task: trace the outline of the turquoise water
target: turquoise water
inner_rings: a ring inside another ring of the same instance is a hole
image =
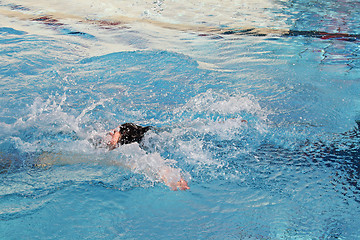
[[[121,8],[107,8],[101,14],[88,6],[67,8],[54,0],[57,4],[41,7],[30,0],[22,5],[0,0],[0,74],[1,78],[0,143],[0,239],[360,239],[359,130],[356,122],[360,117],[359,1],[317,1],[226,2],[213,5],[212,1],[197,3],[186,1],[180,9],[176,2],[157,1],[135,5],[127,12]],[[94,148],[89,140],[124,122],[155,126],[158,130],[147,133],[142,147],[135,143],[110,151]],[[156,170],[163,166],[171,166],[182,171],[192,188],[188,191],[172,191],[157,177]],[[195,30],[191,23],[204,27],[233,28],[251,24],[254,28],[265,29],[269,34],[223,34],[219,31]],[[116,13],[140,19],[122,24],[105,22]],[[322,37],[308,32],[349,34],[353,37]],[[295,36],[278,33],[273,29],[286,29],[300,32]],[[39,19],[38,12],[41,16],[53,14],[51,18]],[[63,17],[79,11],[78,17]],[[26,15],[14,17],[8,12]],[[121,4],[116,1],[108,1],[113,5]],[[94,1],[94,7],[104,6]],[[182,29],[174,23],[186,25]],[[131,169],[124,166],[131,162]]]

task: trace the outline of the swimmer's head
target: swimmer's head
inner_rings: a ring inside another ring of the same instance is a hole
[[[144,127],[131,123],[126,123],[119,126],[115,129],[108,133],[112,136],[112,138],[108,144],[109,148],[112,149],[116,148],[119,144],[120,145],[128,144],[136,142],[140,143],[144,136],[147,131],[151,129],[151,127],[147,126],[148,127]]]

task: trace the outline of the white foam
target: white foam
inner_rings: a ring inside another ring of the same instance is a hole
[[[175,110],[175,114],[182,114],[190,112],[194,115],[195,114],[204,113],[209,115],[213,113],[219,114],[218,118],[225,117],[230,115],[239,116],[242,112],[246,112],[250,114],[254,114],[262,120],[266,120],[268,113],[265,109],[262,108],[252,95],[248,94],[240,93],[236,93],[230,94],[227,92],[221,91],[215,92],[217,91],[211,89],[203,93],[199,94],[191,99],[183,106]]]
[[[111,165],[115,165],[125,167],[131,169],[133,172],[145,175],[147,179],[153,182],[163,182],[165,177],[168,183],[175,183],[183,177],[189,180],[191,179],[190,175],[185,171],[181,170],[180,168],[176,167],[177,161],[170,159],[166,159],[161,156],[159,152],[149,153],[140,148],[138,143],[134,143],[130,144],[124,145],[114,150],[106,156],[112,156],[104,162]]]

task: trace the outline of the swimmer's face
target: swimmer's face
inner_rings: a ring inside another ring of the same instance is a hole
[[[121,134],[120,132],[115,130],[114,133],[109,134],[113,137],[112,138],[109,143],[110,146],[115,148],[116,147],[118,142],[121,138]]]

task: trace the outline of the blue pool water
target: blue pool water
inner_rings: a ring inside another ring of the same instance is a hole
[[[360,13],[359,1],[254,1],[234,2],[152,1],[120,3],[114,0],[103,3],[95,0],[90,7],[85,2],[29,1],[20,4],[9,1],[0,1],[0,105],[0,239],[360,239],[360,131],[356,123],[360,118]],[[146,135],[142,146],[136,143],[122,146],[112,151],[94,147],[90,140],[126,121],[157,128]],[[188,191],[171,191],[157,176],[156,171],[163,166],[171,166],[180,170],[192,188]],[[243,26],[251,26],[259,32],[238,33]],[[124,166],[131,162],[131,169]],[[287,34],[290,30],[298,34]]]

